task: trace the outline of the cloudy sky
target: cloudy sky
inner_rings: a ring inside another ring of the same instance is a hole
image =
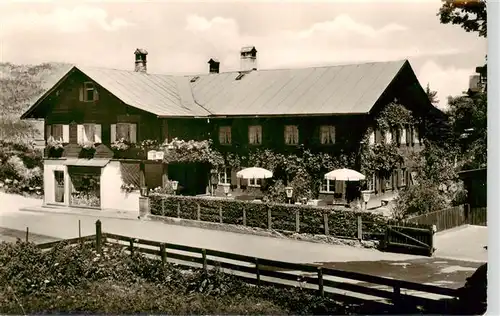
[[[135,47],[148,49],[148,71],[152,73],[195,73],[208,71],[207,61],[211,56],[221,60],[221,71],[237,70],[239,66],[239,50],[242,46],[255,45],[258,51],[258,67],[262,69],[279,68],[291,68],[370,61],[409,59],[422,85],[429,83],[433,90],[437,90],[441,106],[445,106],[447,96],[459,94],[467,88],[469,76],[477,65],[483,64],[487,49],[487,41],[454,25],[440,25],[437,15],[441,0],[367,0],[302,2],[226,1],[150,1],[146,3],[127,1],[89,1],[85,2],[40,0],[28,2],[0,0],[0,61],[30,64],[53,61],[132,70]]]

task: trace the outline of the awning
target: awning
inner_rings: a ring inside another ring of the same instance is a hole
[[[64,163],[64,165],[71,166],[76,166],[95,167],[103,167],[107,165],[109,163],[110,159],[98,158],[91,159],[87,159],[69,158],[71,159],[67,159]]]

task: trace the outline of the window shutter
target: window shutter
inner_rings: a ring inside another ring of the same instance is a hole
[[[129,132],[130,140],[131,143],[136,143],[137,141],[137,124],[130,124],[130,128]]]
[[[100,124],[95,124],[94,131],[94,142],[97,143],[102,143],[102,137],[101,139],[102,129]]]
[[[84,143],[85,139],[85,134],[84,125],[78,124],[77,127],[77,141],[80,145]]]
[[[372,131],[369,136],[369,144],[371,145],[375,144],[375,133],[376,132]]]
[[[50,138],[52,134],[51,131],[51,125],[46,125],[45,128],[45,139],[48,141]]]
[[[98,91],[94,86],[94,101],[100,100],[99,99],[99,95]]]
[[[116,141],[116,124],[111,124],[110,139],[110,141],[111,143]]]
[[[69,143],[69,125],[63,125],[63,136],[62,134],[63,139],[63,143]]]
[[[386,130],[388,131],[385,131],[385,142],[386,144],[390,144],[392,140],[392,135],[390,130]]]
[[[79,89],[79,100],[83,102],[84,100],[84,89],[85,88],[81,87]]]

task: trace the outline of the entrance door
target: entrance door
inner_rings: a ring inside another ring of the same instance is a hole
[[[64,203],[64,187],[65,189],[64,180],[64,172],[62,171],[54,171],[55,187],[55,194],[54,201],[57,203]]]

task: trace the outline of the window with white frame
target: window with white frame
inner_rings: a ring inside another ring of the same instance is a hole
[[[320,126],[320,143],[324,145],[333,144],[335,144],[335,126],[331,125],[322,125],[324,126]]]
[[[407,181],[406,180],[406,169],[401,169],[400,176],[400,185],[402,186],[406,186]]]
[[[420,140],[419,133],[417,128],[413,127],[413,140],[414,144],[419,144],[420,142]]]
[[[262,127],[259,125],[255,125],[253,126],[249,126],[248,130],[249,144],[254,145],[261,145],[262,143]]]
[[[335,193],[335,180],[324,179],[322,183],[321,192],[328,193]]]
[[[137,141],[137,124],[133,123],[119,123],[115,124],[111,124],[111,142],[114,142],[122,139],[125,141],[132,143],[136,143]]]
[[[218,184],[231,184],[231,173],[232,169],[230,168],[225,168],[219,172],[218,177]]]
[[[284,129],[284,133],[285,143],[287,145],[298,145],[299,141],[299,133],[298,126],[294,125],[286,125]]]
[[[98,94],[95,86],[93,82],[85,82],[80,90],[80,101],[87,102],[92,102],[98,100]]]
[[[372,175],[368,177],[367,182],[367,190],[371,191],[375,191],[376,185],[376,176],[377,175],[373,174]]]
[[[102,143],[101,134],[101,125],[99,124],[79,124],[77,127],[77,136],[78,144],[84,144],[88,142],[95,143]]]
[[[262,183],[262,179],[248,179],[248,186],[253,187],[260,187]]]
[[[400,143],[402,144],[406,144],[407,136],[407,129],[403,127],[403,128],[400,129]]]
[[[220,126],[219,129],[219,143],[223,145],[227,145],[231,144],[231,126]]]
[[[57,124],[53,124],[51,125],[46,125],[46,140],[49,141],[56,141],[64,143],[69,143],[69,125]]]

